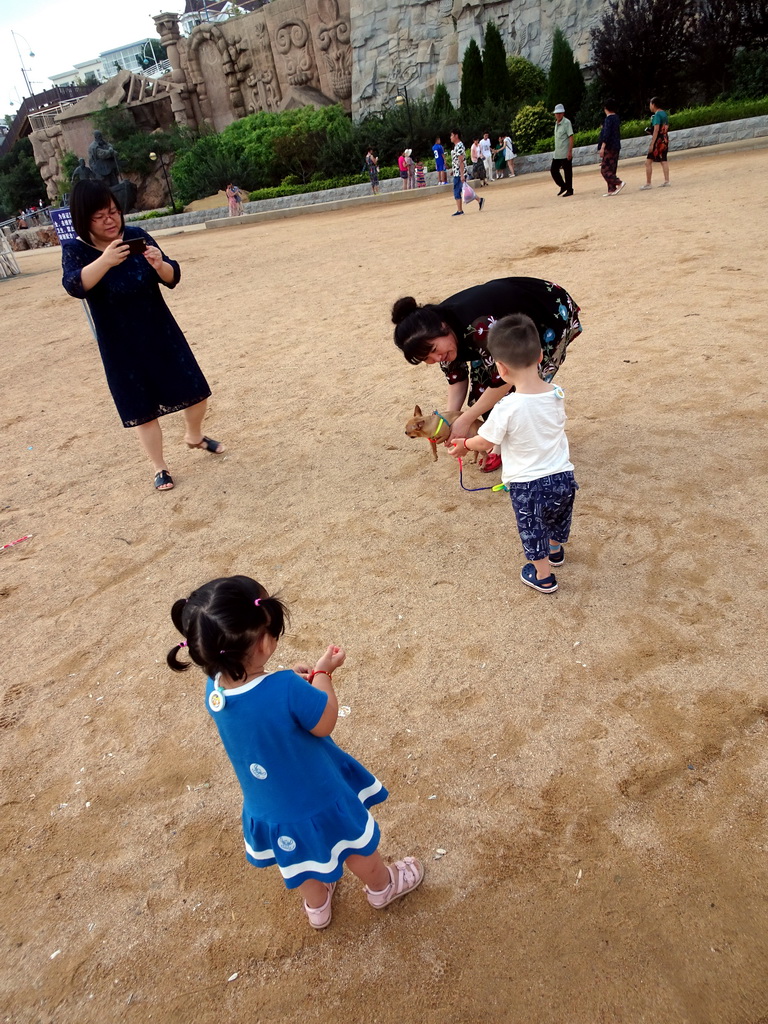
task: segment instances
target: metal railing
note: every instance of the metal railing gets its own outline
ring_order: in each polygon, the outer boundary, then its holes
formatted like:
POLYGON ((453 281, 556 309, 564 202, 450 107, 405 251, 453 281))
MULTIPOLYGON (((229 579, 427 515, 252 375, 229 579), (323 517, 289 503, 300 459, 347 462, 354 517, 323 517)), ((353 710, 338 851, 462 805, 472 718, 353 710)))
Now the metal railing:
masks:
POLYGON ((62 110, 79 102, 79 98, 73 99, 65 100, 54 106, 48 107, 42 110, 27 114, 32 132, 35 131, 55 125, 55 118, 62 110))

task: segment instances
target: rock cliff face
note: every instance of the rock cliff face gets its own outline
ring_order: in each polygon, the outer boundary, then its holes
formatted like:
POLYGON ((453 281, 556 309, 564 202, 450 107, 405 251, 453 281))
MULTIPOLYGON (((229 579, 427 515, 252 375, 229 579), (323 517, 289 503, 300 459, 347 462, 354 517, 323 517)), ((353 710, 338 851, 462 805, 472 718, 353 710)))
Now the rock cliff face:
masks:
POLYGON ((550 64, 553 31, 558 27, 563 30, 578 60, 583 64, 589 60, 589 34, 605 8, 605 0, 464 0, 350 0, 352 60, 352 109, 356 117, 385 106, 406 86, 412 96, 431 96, 437 83, 444 81, 455 104, 458 100, 461 58, 471 39, 484 46, 484 28, 488 21, 494 21, 499 29, 508 54, 518 54, 545 68, 550 64))

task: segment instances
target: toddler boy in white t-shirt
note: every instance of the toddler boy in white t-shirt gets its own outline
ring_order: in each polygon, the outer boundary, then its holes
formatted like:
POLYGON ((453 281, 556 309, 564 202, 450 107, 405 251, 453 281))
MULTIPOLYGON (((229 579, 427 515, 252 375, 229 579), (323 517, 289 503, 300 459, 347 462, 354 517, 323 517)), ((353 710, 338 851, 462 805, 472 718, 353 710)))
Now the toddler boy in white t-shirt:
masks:
POLYGON ((516 389, 498 402, 475 437, 456 440, 450 451, 456 458, 470 451, 490 451, 494 445, 501 445, 502 480, 510 494, 525 555, 529 561, 520 572, 523 584, 544 593, 557 591, 557 581, 551 567, 564 563, 565 554, 563 545, 569 538, 575 493, 578 488, 574 476, 565 429, 564 393, 560 387, 542 380, 538 372, 542 354, 539 332, 531 319, 523 314, 512 314, 497 321, 490 329, 486 346, 495 361, 498 374, 516 389))

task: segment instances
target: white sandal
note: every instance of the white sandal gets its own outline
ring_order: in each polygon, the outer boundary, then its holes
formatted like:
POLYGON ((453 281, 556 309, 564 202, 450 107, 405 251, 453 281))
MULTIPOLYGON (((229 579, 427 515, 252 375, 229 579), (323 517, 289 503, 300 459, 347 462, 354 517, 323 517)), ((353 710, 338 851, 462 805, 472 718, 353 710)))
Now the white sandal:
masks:
POLYGON ((392 865, 387 866, 391 881, 385 889, 377 891, 364 887, 370 905, 377 909, 382 909, 397 899, 418 887, 422 882, 424 875, 424 867, 418 859, 408 856, 401 861, 397 861, 392 865))

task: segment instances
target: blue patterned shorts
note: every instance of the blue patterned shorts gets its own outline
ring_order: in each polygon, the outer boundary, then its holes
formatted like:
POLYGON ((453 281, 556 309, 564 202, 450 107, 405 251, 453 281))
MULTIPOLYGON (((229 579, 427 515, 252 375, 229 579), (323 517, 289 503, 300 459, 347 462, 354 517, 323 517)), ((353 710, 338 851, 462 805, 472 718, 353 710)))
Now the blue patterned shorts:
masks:
POLYGON ((530 481, 507 484, 516 518, 525 556, 530 562, 549 557, 549 540, 564 544, 569 538, 575 494, 578 487, 572 470, 530 481))

